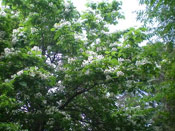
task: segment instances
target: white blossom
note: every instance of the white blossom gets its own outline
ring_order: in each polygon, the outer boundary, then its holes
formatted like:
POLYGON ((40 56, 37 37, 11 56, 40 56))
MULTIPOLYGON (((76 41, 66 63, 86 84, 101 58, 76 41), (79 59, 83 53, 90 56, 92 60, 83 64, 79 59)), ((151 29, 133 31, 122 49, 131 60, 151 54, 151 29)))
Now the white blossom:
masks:
POLYGON ((124 73, 121 71, 117 71, 117 76, 119 77, 120 76, 124 76, 124 73))
POLYGON ((39 98, 40 97, 42 97, 42 94, 40 92, 35 95, 35 96, 39 98))
POLYGON ((19 76, 23 74, 23 70, 22 70, 18 72, 17 73, 18 77, 19 76))
POLYGON ((147 59, 142 59, 144 60, 136 61, 136 64, 134 65, 139 66, 144 65, 150 63, 147 59))
POLYGON ((102 51, 102 48, 100 47, 98 47, 96 48, 97 52, 102 51))
MULTIPOLYGON (((18 40, 18 36, 23 36, 25 38, 26 37, 23 30, 24 27, 20 27, 16 29, 13 29, 12 38, 12 43, 15 44, 16 44, 18 40)), ((21 38, 20 37, 20 39, 21 39, 21 38)))
POLYGON ((112 43, 108 46, 110 47, 114 47, 118 45, 117 43, 112 43))
POLYGON ((35 6, 33 4, 29 4, 31 5, 29 6, 33 8, 35 6))
POLYGON ((68 58, 68 63, 70 63, 70 64, 74 62, 77 58, 73 57, 75 58, 68 58))
POLYGON ((14 79, 18 76, 15 74, 10 77, 13 79, 14 79))
POLYGON ((53 2, 50 2, 49 5, 51 7, 53 7, 53 2))
POLYGON ((31 29, 31 33, 33 33, 37 32, 37 29, 32 27, 31 29))
POLYGON ((117 51, 117 48, 114 48, 113 46, 112 51, 117 51))
POLYGON ((53 48, 51 46, 47 46, 47 50, 51 50, 53 48))
POLYGON ((47 104, 47 100, 43 100, 43 103, 46 104, 47 104))
POLYGON ((100 44, 100 39, 98 39, 100 38, 96 39, 96 44, 100 44))
POLYGON ((118 61, 121 62, 126 61, 122 58, 118 58, 118 61))
POLYGON ((5 82, 9 82, 10 80, 9 79, 5 79, 5 82))
POLYGON ((5 48, 4 51, 6 56, 10 54, 11 54, 11 49, 7 48, 5 48))
POLYGON ((113 78, 109 75, 106 75, 106 80, 111 80, 113 78))
POLYGON ((104 70, 105 75, 106 74, 109 74, 115 72, 116 69, 117 71, 118 67, 109 67, 109 68, 104 70))
POLYGON ((35 46, 30 50, 34 51, 38 51, 38 52, 42 50, 37 46, 35 46))
POLYGON ((62 21, 64 20, 60 21, 60 23, 56 23, 54 24, 54 28, 59 29, 65 26, 70 26, 72 24, 70 22, 66 21, 62 21))
POLYGON ((8 57, 9 56, 18 54, 20 51, 18 50, 14 50, 14 48, 6 48, 5 47, 4 52, 5 57, 8 57))
POLYGON ((104 57, 103 55, 97 55, 97 60, 101 60, 105 58, 104 57))

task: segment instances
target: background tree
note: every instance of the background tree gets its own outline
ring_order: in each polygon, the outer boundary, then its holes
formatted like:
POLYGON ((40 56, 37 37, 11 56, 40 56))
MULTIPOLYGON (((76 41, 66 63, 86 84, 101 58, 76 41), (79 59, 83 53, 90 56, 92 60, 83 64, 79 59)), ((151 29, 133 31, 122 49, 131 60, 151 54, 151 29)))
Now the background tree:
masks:
POLYGON ((121 3, 116 1, 109 2, 91 3, 87 5, 89 9, 82 13, 78 13, 72 3, 61 0, 17 0, 13 1, 7 0, 3 0, 5 15, 1 17, 1 32, 6 35, 1 35, 2 47, 1 45, 0 70, 1 81, 0 88, 1 92, 0 97, 0 123, 0 130, 25 130, 40 131, 47 130, 51 131, 64 130, 124 130, 154 130, 152 121, 153 119, 152 114, 154 114, 157 108, 156 104, 159 102, 152 98, 155 94, 158 83, 156 78, 160 76, 160 67, 162 56, 158 52, 163 50, 163 44, 159 42, 156 44, 145 46, 140 46, 140 43, 148 37, 145 33, 147 29, 143 28, 131 28, 124 31, 109 32, 108 25, 112 24, 116 25, 119 19, 124 18, 120 11, 121 7, 121 3))
POLYGON ((175 1, 171 0, 140 0, 140 3, 146 5, 146 9, 144 12, 140 12, 140 19, 141 19, 146 22, 146 26, 150 28, 157 37, 156 41, 154 38, 155 43, 154 41, 151 45, 156 45, 161 42, 162 44, 162 48, 160 52, 161 59, 160 64, 161 70, 159 74, 157 79, 159 80, 158 83, 155 95, 156 94, 157 98, 156 100, 160 102, 159 111, 157 111, 158 116, 157 114, 156 118, 153 118, 158 128, 157 130, 175 130, 175 128, 173 122, 175 121, 175 117, 174 110, 175 110, 174 99, 175 92, 174 85, 174 57, 175 31, 175 11, 174 9, 175 5, 175 1), (154 27, 154 28, 150 26, 150 24, 154 25, 158 25, 154 27))

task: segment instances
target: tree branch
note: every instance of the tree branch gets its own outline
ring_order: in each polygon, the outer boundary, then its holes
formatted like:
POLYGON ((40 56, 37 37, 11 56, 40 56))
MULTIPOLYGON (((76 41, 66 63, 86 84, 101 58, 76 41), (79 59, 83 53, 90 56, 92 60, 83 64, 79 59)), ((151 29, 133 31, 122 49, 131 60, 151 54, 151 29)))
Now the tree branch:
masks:
POLYGON ((59 107, 60 110, 63 110, 67 105, 73 101, 73 99, 79 95, 88 91, 97 85, 95 83, 95 85, 89 88, 80 90, 75 92, 72 96, 68 98, 66 102, 59 107))

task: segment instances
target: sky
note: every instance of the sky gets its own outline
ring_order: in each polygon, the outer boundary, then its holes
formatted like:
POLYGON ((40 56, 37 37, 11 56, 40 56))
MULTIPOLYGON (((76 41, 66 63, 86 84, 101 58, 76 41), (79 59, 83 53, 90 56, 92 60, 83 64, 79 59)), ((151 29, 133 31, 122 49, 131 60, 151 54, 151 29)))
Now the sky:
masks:
MULTIPOLYGON (((121 0, 123 4, 122 5, 122 10, 121 10, 124 14, 125 18, 124 20, 120 20, 118 25, 115 26, 111 26, 110 28, 111 32, 118 30, 122 30, 127 29, 130 27, 139 27, 143 24, 141 23, 137 21, 136 22, 136 17, 137 17, 136 13, 133 12, 136 11, 144 9, 144 7, 140 5, 139 6, 139 1, 137 0, 121 0)), ((72 0, 72 1, 76 7, 79 12, 80 10, 80 12, 86 9, 85 4, 90 0, 72 0)), ((93 2, 97 2, 102 0, 93 0, 93 2)), ((107 1, 112 1, 110 0, 109 0, 107 1)))

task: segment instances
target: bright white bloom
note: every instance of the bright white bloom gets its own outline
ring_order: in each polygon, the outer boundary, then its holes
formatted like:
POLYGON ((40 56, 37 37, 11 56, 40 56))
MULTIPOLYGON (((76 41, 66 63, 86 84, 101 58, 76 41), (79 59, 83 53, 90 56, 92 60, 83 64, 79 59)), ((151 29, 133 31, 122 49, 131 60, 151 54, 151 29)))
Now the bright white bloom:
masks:
POLYGON ((108 98, 110 97, 110 93, 108 91, 106 94, 107 99, 108 98))
POLYGON ((114 47, 118 45, 117 43, 113 43, 108 46, 110 47, 114 47))
POLYGON ((113 78, 109 75, 107 75, 106 78, 106 80, 111 80, 113 78))
POLYGON ((54 28, 59 29, 65 26, 70 26, 72 24, 70 22, 66 21, 62 21, 64 20, 60 21, 60 23, 56 23, 54 24, 54 28))
POLYGON ((51 46, 47 46, 47 50, 51 50, 53 48, 51 46))
POLYGON ((118 61, 121 62, 126 61, 122 58, 118 58, 118 61))
POLYGON ((103 55, 98 55, 97 58, 97 60, 101 60, 105 58, 104 57, 103 55))
POLYGON ((18 72, 17 73, 18 77, 19 76, 23 74, 23 70, 22 70, 18 72))
POLYGON ((120 43, 116 44, 120 47, 122 47, 124 45, 120 43))
POLYGON ((115 72, 116 69, 117 71, 118 67, 109 67, 109 69, 105 69, 104 73, 107 74, 109 74, 115 72))
POLYGON ((17 77, 18 76, 15 74, 10 77, 13 79, 17 77))
POLYGON ((139 66, 144 65, 150 63, 147 59, 144 59, 140 61, 136 61, 136 66, 139 66))
POLYGON ((92 51, 86 51, 87 54, 95 56, 97 55, 97 53, 92 51))
POLYGON ((29 4, 31 5, 29 6, 33 8, 35 6, 33 4, 29 4))
POLYGON ((96 48, 97 52, 102 51, 102 48, 100 47, 98 47, 96 48))
POLYGON ((105 47, 103 47, 104 52, 107 48, 105 47))
POLYGON ((41 51, 41 49, 37 46, 35 46, 30 50, 35 51, 41 51))
POLYGON ((12 79, 14 79, 19 76, 23 74, 25 72, 23 71, 28 71, 28 75, 32 77, 35 77, 37 75, 42 79, 44 80, 49 79, 47 78, 51 76, 52 75, 48 73, 44 73, 38 70, 38 67, 34 66, 36 67, 24 68, 26 69, 22 70, 11 76, 12 79))
POLYGON ((87 65, 91 63, 87 60, 85 60, 82 62, 82 66, 86 66, 87 65))
POLYGON ((100 38, 96 39, 96 44, 100 44, 100 39, 98 39, 100 38))
MULTIPOLYGON (((12 38, 12 43, 15 44, 18 40, 18 36, 23 36, 25 38, 26 37, 23 30, 24 27, 20 27, 16 29, 13 29, 12 38)), ((20 37, 20 39, 21 39, 21 38, 20 37)))
POLYGON ((112 51, 117 51, 117 48, 112 48, 112 51))
POLYGON ((5 48, 4 50, 4 54, 6 57, 12 55, 13 55, 17 54, 21 51, 17 50, 15 52, 14 48, 5 48))
POLYGON ((118 71, 117 74, 118 78, 120 76, 124 76, 124 73, 122 71, 118 71))
POLYGON ((5 55, 7 55, 11 54, 11 49, 7 48, 4 49, 5 55))
POLYGON ((51 7, 53 7, 53 2, 50 2, 49 5, 51 7))
POLYGON ((9 82, 10 80, 9 79, 5 79, 5 82, 9 82))
POLYGON ((31 29, 31 33, 33 33, 37 32, 37 29, 32 27, 31 29))

